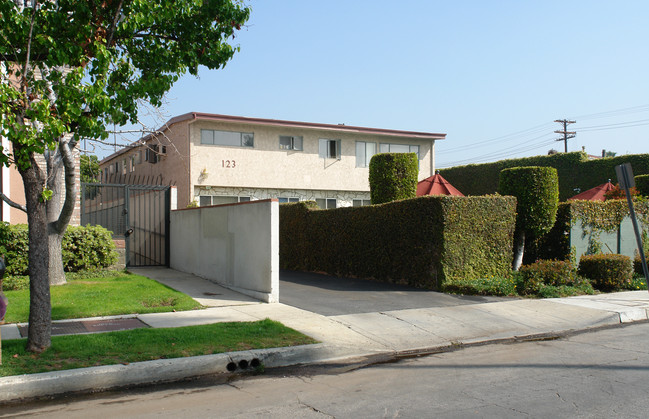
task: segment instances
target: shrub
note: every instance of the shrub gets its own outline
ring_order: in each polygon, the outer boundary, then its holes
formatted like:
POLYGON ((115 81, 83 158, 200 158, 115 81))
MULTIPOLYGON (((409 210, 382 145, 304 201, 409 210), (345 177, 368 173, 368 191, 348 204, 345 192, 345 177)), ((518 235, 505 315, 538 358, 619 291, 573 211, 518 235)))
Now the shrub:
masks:
MULTIPOLYGON (((81 227, 69 226, 64 235, 62 243, 62 255, 64 270, 70 272, 103 268, 111 265, 117 261, 117 256, 110 232, 101 226, 89 226, 81 227)), ((19 275, 29 275, 28 264, 28 236, 27 225, 10 225, 6 223, 0 223, 0 254, 5 255, 5 261, 7 265, 6 274, 10 276, 19 275)))
POLYGON ((68 272, 76 272, 82 270, 89 270, 101 268, 105 268, 117 262, 118 258, 112 238, 111 232, 100 226, 70 226, 67 229, 63 239, 62 247, 64 270, 68 272))
POLYGON ((418 162, 416 153, 382 153, 374 155, 370 161, 369 170, 370 195, 372 204, 379 204, 404 199, 415 198, 418 174, 418 162))
POLYGON ((649 197, 649 174, 645 174, 643 175, 639 175, 634 177, 636 188, 638 194, 647 197, 649 197))
POLYGON ((514 280, 512 278, 498 277, 491 277, 487 278, 467 279, 451 279, 444 282, 442 289, 444 292, 457 294, 474 295, 509 296, 513 296, 517 294, 514 280))
POLYGON ((555 286, 573 286, 583 282, 578 279, 577 272, 569 261, 547 260, 540 260, 532 264, 521 266, 520 271, 519 280, 517 284, 517 290, 521 295, 537 294, 543 285, 555 286))
MULTIPOLYGON (((640 256, 636 251, 636 254, 633 261, 633 269, 636 274, 644 276, 644 273, 640 256)), ((649 253, 645 253, 645 260, 649 265, 649 253)))
POLYGON ((610 291, 622 288, 627 284, 631 282, 632 276, 632 267, 630 257, 616 254, 597 254, 595 255, 584 255, 580 258, 578 274, 591 280, 595 288, 602 291, 610 291))
POLYGON ((11 225, 3 221, 0 225, 0 255, 4 255, 6 265, 6 275, 26 275, 28 272, 28 230, 26 224, 11 225))

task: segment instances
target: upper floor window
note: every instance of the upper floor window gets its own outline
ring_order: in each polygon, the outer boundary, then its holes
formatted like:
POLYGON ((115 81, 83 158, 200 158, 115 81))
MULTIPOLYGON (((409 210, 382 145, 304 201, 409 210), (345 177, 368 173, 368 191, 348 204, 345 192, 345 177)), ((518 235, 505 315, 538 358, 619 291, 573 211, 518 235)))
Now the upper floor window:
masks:
POLYGON ((303 136, 279 136, 279 148, 283 150, 303 150, 302 146, 303 142, 303 136))
POLYGON ((372 156, 376 154, 376 143, 368 142, 356 141, 356 167, 368 167, 372 156))
POLYGON ((411 152, 416 154, 419 160, 419 145, 398 144, 394 144, 380 143, 380 153, 407 153, 411 152))
POLYGON ((254 147, 254 133, 248 133, 224 131, 201 129, 201 144, 210 145, 235 146, 238 147, 254 147))
POLYGON ((319 139, 319 157, 324 158, 337 159, 341 159, 341 140, 337 139, 319 139))

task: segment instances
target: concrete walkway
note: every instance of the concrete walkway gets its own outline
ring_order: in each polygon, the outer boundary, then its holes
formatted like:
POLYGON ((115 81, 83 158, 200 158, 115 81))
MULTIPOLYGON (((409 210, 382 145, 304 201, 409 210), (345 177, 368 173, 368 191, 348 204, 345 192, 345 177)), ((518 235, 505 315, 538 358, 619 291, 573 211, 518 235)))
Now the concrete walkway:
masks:
MULTIPOLYGON (((242 371, 258 362, 269 368, 303 364, 348 362, 374 356, 389 358, 407 354, 436 352, 461 345, 560 335, 576 331, 648 319, 649 295, 648 291, 634 291, 600 295, 539 300, 535 299, 517 299, 487 303, 326 316, 280 303, 267 305, 195 276, 164 268, 137 268, 133 272, 151 278, 189 295, 208 309, 183 312, 117 316, 111 318, 136 318, 150 327, 174 327, 221 322, 261 320, 267 318, 278 321, 321 342, 317 344, 186 358, 158 360, 124 365, 107 366, 38 374, 0 378, 0 402, 53 395, 70 392, 96 391, 123 386, 179 380, 195 376, 242 371)), ((1 330, 2 340, 20 338, 17 325, 3 325, 1 330)))

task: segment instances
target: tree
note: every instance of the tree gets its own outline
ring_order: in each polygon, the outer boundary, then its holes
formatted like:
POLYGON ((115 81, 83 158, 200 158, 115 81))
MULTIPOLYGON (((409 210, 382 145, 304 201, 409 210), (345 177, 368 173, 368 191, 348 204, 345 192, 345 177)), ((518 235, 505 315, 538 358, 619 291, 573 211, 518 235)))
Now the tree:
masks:
POLYGON ((76 197, 73 153, 80 139, 106 139, 108 124, 137 123, 138 102, 145 101, 160 107, 163 96, 180 76, 187 73, 197 75, 200 65, 215 69, 223 67, 238 49, 228 42, 248 19, 250 10, 237 0, 112 0, 102 1, 48 0, 42 1, 0 0, 0 113, 0 134, 11 142, 11 150, 3 149, 0 158, 2 165, 15 164, 22 177, 25 191, 26 205, 19 205, 8 196, 1 196, 9 205, 27 211, 29 229, 30 314, 27 347, 29 351, 40 352, 50 346, 51 322, 50 284, 64 281, 61 257, 61 240, 72 214, 76 197))
POLYGON ((381 153, 373 156, 370 161, 369 170, 370 195, 372 204, 377 204, 389 202, 396 200, 415 198, 416 194, 418 170, 418 161, 416 153, 381 153))
POLYGON ((99 172, 99 164, 98 159, 96 155, 90 155, 84 154, 80 156, 80 181, 86 183, 95 183, 99 182, 100 173, 99 172))
POLYGON ((503 195, 511 195, 517 197, 517 216, 514 237, 514 254, 512 267, 515 271, 520 268, 523 258, 526 234, 537 237, 547 232, 554 226, 558 205, 558 180, 557 169, 550 167, 514 167, 500 171, 499 188, 499 193, 503 195))

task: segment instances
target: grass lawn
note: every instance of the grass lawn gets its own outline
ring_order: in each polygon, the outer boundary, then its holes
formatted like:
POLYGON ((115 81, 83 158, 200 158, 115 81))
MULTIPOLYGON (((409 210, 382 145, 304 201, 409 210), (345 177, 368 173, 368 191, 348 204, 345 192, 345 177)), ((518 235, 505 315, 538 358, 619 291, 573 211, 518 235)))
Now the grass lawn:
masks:
POLYGON ((56 336, 52 337, 52 346, 46 351, 38 355, 25 352, 25 340, 10 340, 2 342, 2 365, 0 365, 0 376, 7 376, 106 365, 161 359, 203 355, 244 350, 290 346, 315 343, 314 340, 277 322, 267 319, 256 322, 219 323, 215 324, 163 329, 146 329, 82 335, 56 336))
MULTIPOLYGON (((86 276, 75 276, 76 279, 68 279, 67 285, 51 286, 52 319, 56 320, 125 314, 182 311, 203 308, 200 304, 188 296, 150 279, 137 275, 117 272, 113 275, 109 276, 87 274, 86 276)), ((29 313, 29 289, 5 292, 9 302, 5 319, 5 323, 27 322, 29 313)))

